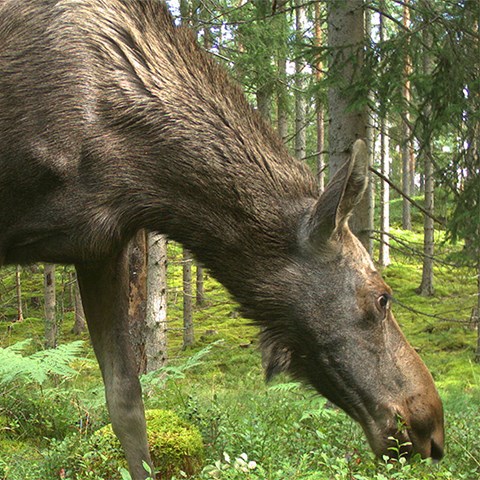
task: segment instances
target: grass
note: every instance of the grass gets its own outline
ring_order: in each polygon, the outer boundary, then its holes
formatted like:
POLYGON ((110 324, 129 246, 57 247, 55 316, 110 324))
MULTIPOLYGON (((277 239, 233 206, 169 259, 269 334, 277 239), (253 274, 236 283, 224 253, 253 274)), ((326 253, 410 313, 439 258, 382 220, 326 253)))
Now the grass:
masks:
MULTIPOLYGON (((447 442, 445 459, 436 466, 427 461, 389 462, 373 459, 360 428, 341 411, 327 407, 324 400, 311 391, 282 377, 272 385, 265 385, 257 346, 257 330, 237 315, 236 308, 223 288, 210 277, 205 281, 207 304, 195 310, 196 347, 185 352, 181 348, 181 330, 182 304, 179 293, 181 282, 178 246, 170 246, 169 307, 171 366, 180 368, 189 356, 218 340, 198 366, 171 378, 163 386, 147 388, 146 404, 148 408, 170 408, 199 427, 207 448, 206 466, 197 479, 227 479, 378 480, 393 479, 418 480, 437 479, 472 480, 480 478, 480 427, 478 421, 480 402, 480 366, 473 362, 476 332, 467 324, 475 301, 475 281, 472 271, 443 264, 435 264, 435 297, 419 297, 415 291, 420 282, 421 269, 415 257, 404 251, 403 242, 421 247, 421 233, 394 229, 393 233, 403 241, 393 243, 392 264, 382 272, 385 278, 393 288, 396 299, 395 314, 404 331, 432 372, 445 405, 447 442)), ((58 478, 96 478, 62 469, 62 462, 69 463, 76 441, 88 448, 88 433, 107 422, 99 373, 86 334, 82 356, 73 363, 78 375, 59 383, 52 379, 55 389, 0 384, 0 480, 52 480, 58 478), (40 417, 31 413, 36 409, 42 413, 40 417)), ((41 273, 24 271, 28 316, 22 324, 11 323, 16 311, 11 305, 0 323, 0 344, 6 346, 27 338, 33 338, 32 351, 41 348, 43 335, 42 314, 38 299, 41 288, 41 273)), ((0 275, 2 282, 0 304, 11 298, 12 271, 4 270, 0 275)), ((73 318, 67 307, 61 330, 61 343, 78 339, 70 332, 73 318)), ((440 233, 438 239, 445 258, 459 248, 442 242, 443 238, 440 233)), ((61 284, 64 272, 60 270, 56 278, 61 284)))

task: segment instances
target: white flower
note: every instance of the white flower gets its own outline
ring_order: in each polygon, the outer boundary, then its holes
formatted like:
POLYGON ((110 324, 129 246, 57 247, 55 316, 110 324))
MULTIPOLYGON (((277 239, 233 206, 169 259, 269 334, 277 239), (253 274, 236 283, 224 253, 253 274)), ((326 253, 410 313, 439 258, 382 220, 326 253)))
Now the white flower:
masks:
POLYGON ((254 461, 249 461, 247 467, 248 465, 248 469, 253 470, 257 467, 257 463, 254 461))

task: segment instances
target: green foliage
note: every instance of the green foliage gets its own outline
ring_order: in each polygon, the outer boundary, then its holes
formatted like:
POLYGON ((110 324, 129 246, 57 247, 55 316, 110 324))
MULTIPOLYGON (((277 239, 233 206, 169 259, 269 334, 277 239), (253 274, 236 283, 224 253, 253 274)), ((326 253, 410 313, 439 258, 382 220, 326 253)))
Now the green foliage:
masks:
POLYGON ((5 348, 0 348, 0 385, 9 383, 20 380, 25 384, 35 383, 42 386, 49 378, 69 379, 76 375, 77 371, 70 366, 73 361, 77 359, 82 350, 83 342, 79 341, 61 345, 55 349, 50 349, 37 352, 27 356, 20 355, 31 343, 31 339, 28 339, 5 348))
POLYGON ((148 395, 152 395, 154 391, 163 388, 168 380, 176 380, 185 378, 187 372, 191 369, 199 366, 203 364, 203 358, 210 353, 214 346, 222 343, 222 340, 218 340, 187 357, 184 362, 178 365, 166 365, 154 371, 148 373, 141 376, 141 383, 144 394, 148 395))
POLYGON ((75 395, 68 384, 79 372, 71 367, 73 360, 78 360, 83 342, 79 341, 69 344, 65 344, 54 350, 44 350, 24 356, 20 353, 29 347, 31 343, 27 340, 5 348, 0 348, 0 413, 2 420, 1 430, 5 435, 14 436, 29 436, 33 435, 46 436, 62 436, 74 427, 76 421, 79 416, 78 405, 74 400, 75 395))

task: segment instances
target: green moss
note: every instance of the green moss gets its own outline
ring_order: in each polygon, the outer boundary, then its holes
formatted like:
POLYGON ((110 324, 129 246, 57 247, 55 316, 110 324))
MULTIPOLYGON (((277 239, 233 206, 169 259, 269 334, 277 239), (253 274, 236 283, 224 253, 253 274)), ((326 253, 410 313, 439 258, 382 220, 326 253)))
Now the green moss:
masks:
MULTIPOLYGON (((203 464, 204 456, 204 448, 202 438, 197 428, 180 418, 172 410, 146 410, 147 432, 151 456, 158 473, 156 478, 162 479, 170 479, 181 471, 190 476, 198 472, 203 464)), ((92 442, 97 448, 88 454, 89 465, 96 473, 108 478, 117 474, 119 468, 126 467, 123 453, 119 442, 112 431, 111 423, 95 432, 92 436, 92 442)))

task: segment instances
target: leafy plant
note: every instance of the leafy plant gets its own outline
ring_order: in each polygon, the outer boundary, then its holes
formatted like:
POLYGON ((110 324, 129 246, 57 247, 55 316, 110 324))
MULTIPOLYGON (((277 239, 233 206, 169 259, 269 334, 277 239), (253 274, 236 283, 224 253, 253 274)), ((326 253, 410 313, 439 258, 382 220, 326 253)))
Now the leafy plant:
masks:
POLYGON ((70 379, 79 373, 71 367, 71 363, 78 358, 82 351, 83 341, 77 341, 61 345, 54 349, 43 350, 29 355, 21 355, 30 344, 32 340, 28 339, 5 348, 0 348, 0 384, 4 385, 16 381, 20 381, 24 384, 34 383, 40 386, 44 385, 47 380, 57 377, 64 379, 70 379))

